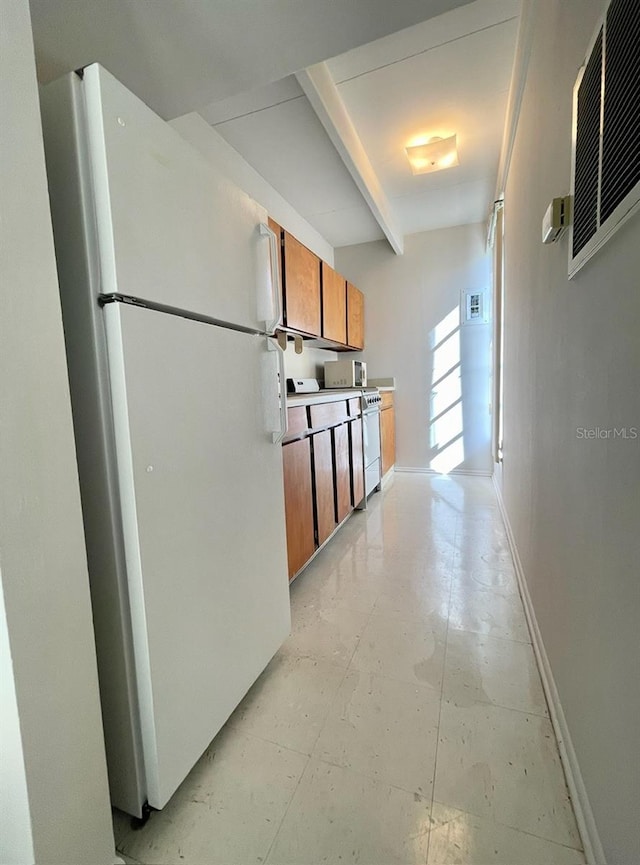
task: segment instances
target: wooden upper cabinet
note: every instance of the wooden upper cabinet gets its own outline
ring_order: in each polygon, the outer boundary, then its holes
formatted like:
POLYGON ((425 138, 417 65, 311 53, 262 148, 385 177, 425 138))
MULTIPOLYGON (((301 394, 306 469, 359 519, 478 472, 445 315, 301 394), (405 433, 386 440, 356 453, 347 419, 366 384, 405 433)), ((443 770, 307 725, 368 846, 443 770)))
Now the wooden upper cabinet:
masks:
POLYGON ((291 330, 330 341, 340 346, 360 350, 364 348, 364 297, 362 293, 270 217, 267 222, 280 241, 279 278, 283 310, 283 326, 291 330))
POLYGON ((351 348, 364 349, 364 296, 361 291, 347 281, 347 343, 351 348))
POLYGON ((287 327, 315 336, 321 336, 320 259, 290 234, 284 230, 283 254, 285 323, 287 327))
POLYGON ((322 272, 322 337, 343 344, 347 344, 346 280, 330 266, 324 260, 321 264, 322 272))

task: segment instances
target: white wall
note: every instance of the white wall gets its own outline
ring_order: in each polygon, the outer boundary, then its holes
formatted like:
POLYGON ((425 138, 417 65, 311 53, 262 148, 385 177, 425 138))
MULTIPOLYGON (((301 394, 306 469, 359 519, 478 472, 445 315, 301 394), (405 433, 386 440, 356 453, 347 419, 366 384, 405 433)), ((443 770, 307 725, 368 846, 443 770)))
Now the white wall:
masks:
MULTIPOLYGON (((209 160, 215 167, 266 209, 271 217, 326 262, 334 265, 334 248, 227 142, 198 114, 194 112, 170 121, 171 125, 209 160)), ((287 377, 306 378, 323 378, 323 361, 336 359, 336 353, 306 346, 302 355, 296 355, 291 342, 285 354, 285 368, 287 377)))
POLYGON ((367 361, 369 378, 396 376, 396 467, 401 468, 490 472, 490 371, 491 325, 459 326, 460 289, 489 290, 491 279, 491 261, 485 250, 485 226, 475 224, 406 236, 404 256, 396 256, 384 240, 336 249, 336 268, 363 291, 365 298, 365 349, 361 356, 367 361))
POLYGON ((19 718, 14 679, 14 673, 8 636, 8 628, 2 588, 2 576, 0 571, 0 765, 2 773, 0 781, 0 861, 5 865, 18 865, 34 862, 33 841, 31 831, 31 821, 19 718))
POLYGON ((640 706, 638 630, 640 619, 640 440, 578 438, 577 428, 640 427, 640 216, 630 221, 570 283, 567 278, 567 240, 543 248, 540 241, 540 221, 551 198, 569 191, 572 88, 598 18, 603 12, 604 0, 538 0, 530 65, 505 198, 505 390, 503 495, 542 636, 586 789, 609 865, 626 865, 640 860, 639 786, 640 706))
POLYGON ((333 266, 334 252, 333 248, 257 171, 195 111, 170 121, 170 124, 221 172, 266 209, 271 217, 321 258, 333 266))
POLYGON ((23 749, 3 764, 1 802, 12 800, 11 808, 3 813, 0 854, 3 865, 70 863, 103 865, 113 862, 114 849, 101 722, 88 581, 63 337, 47 192, 28 0, 0 0, 0 78, 3 233, 0 264, 2 314, 0 318, 0 404, 2 408, 2 433, 0 445, 0 559, 8 641, 2 653, 3 694, 0 704, 11 727, 3 729, 13 747, 23 749))
POLYGON ((305 345, 301 355, 295 354, 293 342, 289 342, 285 355, 285 369, 287 377, 298 378, 315 378, 324 381, 324 362, 338 359, 338 353, 305 345))

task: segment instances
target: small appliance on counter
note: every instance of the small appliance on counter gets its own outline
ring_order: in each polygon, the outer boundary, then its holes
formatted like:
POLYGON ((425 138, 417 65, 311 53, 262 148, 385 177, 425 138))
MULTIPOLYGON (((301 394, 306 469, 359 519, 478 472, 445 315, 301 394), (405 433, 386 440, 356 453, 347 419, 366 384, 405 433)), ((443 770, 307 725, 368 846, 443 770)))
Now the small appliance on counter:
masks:
POLYGON ((291 378, 287 378, 286 381, 288 393, 309 393, 318 392, 320 389, 318 380, 314 378, 297 379, 291 378))
POLYGON ((324 365, 324 375, 325 373, 324 385, 325 389, 338 388, 361 388, 367 386, 366 362, 358 360, 348 359, 342 359, 337 361, 327 361, 324 365))

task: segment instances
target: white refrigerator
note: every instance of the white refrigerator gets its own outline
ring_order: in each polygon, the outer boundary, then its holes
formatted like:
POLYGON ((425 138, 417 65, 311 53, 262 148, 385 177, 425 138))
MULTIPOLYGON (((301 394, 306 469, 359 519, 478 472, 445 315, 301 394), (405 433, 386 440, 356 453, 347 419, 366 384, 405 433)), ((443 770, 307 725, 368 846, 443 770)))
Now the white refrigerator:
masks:
POLYGON ((279 323, 278 249, 264 210, 215 171, 180 135, 98 64, 46 86, 40 94, 82 498, 112 804, 138 817, 164 806, 290 632, 281 447, 286 424, 281 351, 270 335, 279 323))

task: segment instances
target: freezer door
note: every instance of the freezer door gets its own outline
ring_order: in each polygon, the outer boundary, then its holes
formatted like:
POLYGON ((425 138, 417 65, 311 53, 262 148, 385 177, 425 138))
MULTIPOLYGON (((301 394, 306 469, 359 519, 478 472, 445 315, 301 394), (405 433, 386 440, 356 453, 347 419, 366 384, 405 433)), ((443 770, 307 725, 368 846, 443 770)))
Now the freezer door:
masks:
POLYGON ((114 292, 188 310, 252 329, 265 330, 265 320, 275 318, 270 261, 270 239, 258 227, 267 221, 266 211, 213 168, 183 137, 98 64, 85 68, 83 82, 88 140, 95 201, 102 293, 114 292))
POLYGON ((290 628, 281 447, 273 444, 272 434, 277 408, 276 354, 267 350, 267 339, 124 304, 107 304, 105 313, 119 480, 148 801, 155 809, 163 807, 286 637, 290 628))

